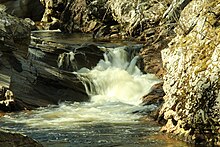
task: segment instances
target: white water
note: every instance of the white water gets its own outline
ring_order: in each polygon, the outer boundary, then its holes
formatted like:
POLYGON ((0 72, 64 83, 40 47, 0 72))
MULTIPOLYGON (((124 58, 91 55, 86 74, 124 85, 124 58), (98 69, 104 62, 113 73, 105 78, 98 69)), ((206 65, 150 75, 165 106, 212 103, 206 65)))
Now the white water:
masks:
MULTIPOLYGON (((31 128, 40 128, 67 129, 76 128, 85 125, 97 123, 136 123, 140 116, 131 112, 138 110, 143 109, 143 106, 141 104, 141 98, 149 92, 151 87, 156 83, 160 82, 154 75, 148 74, 142 74, 141 72, 135 64, 138 59, 137 56, 133 58, 131 62, 128 61, 127 52, 122 48, 116 48, 114 49, 108 48, 104 56, 104 60, 101 60, 94 69, 91 70, 84 68, 78 71, 77 73, 84 84, 91 98, 91 102, 81 103, 72 103, 68 102, 62 103, 58 106, 50 106, 47 108, 41 108, 37 110, 29 112, 20 113, 16 115, 8 115, 4 116, 5 121, 14 122, 18 124, 24 124, 31 128)), ((156 107, 152 105, 144 108, 149 110, 156 107)))

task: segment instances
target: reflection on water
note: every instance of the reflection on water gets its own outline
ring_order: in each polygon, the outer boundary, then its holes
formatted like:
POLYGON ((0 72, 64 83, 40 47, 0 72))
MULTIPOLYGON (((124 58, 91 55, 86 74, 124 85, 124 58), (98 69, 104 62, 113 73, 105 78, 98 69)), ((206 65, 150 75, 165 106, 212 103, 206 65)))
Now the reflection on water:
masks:
POLYGON ((99 40, 93 39, 92 34, 86 33, 71 33, 73 34, 66 33, 62 33, 58 31, 41 31, 43 32, 35 31, 37 32, 32 32, 32 33, 35 37, 39 37, 47 41, 49 41, 64 44, 68 44, 81 45, 85 43, 95 43, 100 45, 109 46, 107 47, 118 46, 132 45, 136 44, 136 42, 127 40, 116 39, 114 40, 99 40))

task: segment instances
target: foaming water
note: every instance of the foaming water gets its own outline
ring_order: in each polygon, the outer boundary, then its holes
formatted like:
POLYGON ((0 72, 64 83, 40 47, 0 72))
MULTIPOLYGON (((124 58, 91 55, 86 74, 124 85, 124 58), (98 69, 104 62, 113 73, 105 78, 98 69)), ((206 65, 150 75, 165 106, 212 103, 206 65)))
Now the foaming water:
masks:
MULTIPOLYGON (((3 128, 22 132, 27 134, 31 134, 31 136, 44 142, 46 137, 49 141, 51 136, 45 135, 50 131, 55 133, 52 135, 58 136, 59 141, 59 135, 65 132, 74 135, 75 130, 80 130, 86 127, 89 131, 82 131, 86 134, 93 132, 92 127, 102 124, 106 127, 106 131, 111 134, 112 129, 117 126, 122 131, 126 125, 126 132, 135 129, 132 127, 128 127, 127 125, 138 125, 140 124, 139 120, 142 115, 132 113, 140 110, 151 111, 157 107, 153 105, 147 106, 141 106, 141 98, 145 95, 150 92, 150 88, 157 83, 161 81, 151 74, 143 74, 136 65, 136 63, 140 58, 137 55, 130 59, 128 53, 123 46, 119 48, 103 48, 107 51, 104 55, 104 59, 99 62, 96 67, 91 70, 84 68, 75 73, 83 83, 89 96, 91 97, 91 101, 82 103, 64 102, 56 106, 53 105, 46 108, 40 108, 36 110, 27 112, 22 112, 17 114, 5 115, 0 121, 3 128), (110 124, 111 128, 108 128, 110 124), (34 135, 38 134, 38 136, 34 135)), ((60 140, 66 139, 70 142, 74 141, 66 136, 60 140)), ((142 130, 146 127, 142 126, 140 127, 142 130)), ((95 128, 97 130, 105 128, 95 128)), ((158 130, 157 126, 154 130, 158 130)), ((81 133, 77 131, 77 133, 81 133)))
POLYGON ((140 71, 136 65, 136 63, 139 58, 140 57, 136 56, 130 61, 128 61, 128 54, 123 47, 113 49, 109 48, 107 53, 104 56, 104 60, 101 60, 93 70, 83 69, 79 70, 78 73, 79 77, 84 84, 86 88, 87 92, 91 97, 91 101, 96 103, 105 104, 109 102, 118 102, 137 106, 142 102, 141 98, 145 95, 150 92, 150 88, 155 84, 160 81, 152 74, 144 74, 140 71))
MULTIPOLYGON (((64 102, 57 106, 50 106, 46 108, 42 108, 29 112, 20 113, 17 115, 5 116, 4 119, 17 123, 24 124, 30 127, 45 128, 50 128, 63 129, 80 126, 81 125, 91 123, 135 123, 140 117, 139 115, 131 113, 144 108, 141 104, 142 100, 140 99, 149 92, 151 87, 156 83, 160 82, 154 75, 150 74, 142 74, 136 65, 137 59, 138 61, 138 56, 135 56, 130 62, 128 59, 128 54, 122 46, 118 48, 107 48, 104 55, 104 59, 99 62, 96 67, 91 70, 85 68, 81 69, 76 73, 85 86, 88 94, 91 98, 91 102, 82 103, 78 103, 64 102)), ((156 107, 154 106, 148 106, 149 112, 156 107)))

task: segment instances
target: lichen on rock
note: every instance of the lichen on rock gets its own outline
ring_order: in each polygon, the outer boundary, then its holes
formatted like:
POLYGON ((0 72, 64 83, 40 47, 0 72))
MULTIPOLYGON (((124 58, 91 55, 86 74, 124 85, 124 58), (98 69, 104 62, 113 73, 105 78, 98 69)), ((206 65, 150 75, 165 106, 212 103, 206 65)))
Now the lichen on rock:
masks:
POLYGON ((216 143, 219 138, 220 120, 220 105, 219 101, 220 85, 220 32, 219 19, 220 1, 208 0, 194 0, 186 6, 186 8, 182 11, 178 25, 174 31, 178 34, 170 43, 168 48, 162 51, 162 55, 163 65, 166 71, 164 78, 164 85, 163 87, 166 94, 164 98, 165 102, 160 112, 160 116, 167 120, 167 124, 162 129, 163 131, 178 135, 183 139, 190 142, 198 143, 202 142, 211 143, 216 143))

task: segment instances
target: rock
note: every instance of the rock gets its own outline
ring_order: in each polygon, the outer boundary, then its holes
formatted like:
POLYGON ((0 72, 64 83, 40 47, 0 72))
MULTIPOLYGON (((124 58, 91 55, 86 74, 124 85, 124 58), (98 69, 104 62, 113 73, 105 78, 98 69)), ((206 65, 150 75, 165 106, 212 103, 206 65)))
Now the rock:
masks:
POLYGON ((174 0, 166 11, 163 15, 163 19, 164 18, 168 21, 173 22, 177 22, 179 19, 181 12, 187 5, 188 3, 189 5, 189 2, 193 1, 191 0, 174 0))
POLYGON ((84 67, 87 68, 92 69, 90 68, 95 67, 98 62, 103 58, 103 54, 104 52, 99 48, 96 45, 92 44, 83 44, 83 45, 73 50, 75 52, 71 51, 68 53, 63 53, 59 55, 58 60, 58 66, 61 70, 62 69, 70 71, 76 71, 84 67))
MULTIPOLYGON (((26 21, 21 20, 1 12, 1 34, 2 38, 0 51, 1 55, 0 60, 0 89, 5 88, 13 92, 13 99, 10 99, 10 107, 4 108, 2 105, 2 110, 7 111, 14 111, 27 109, 31 109, 42 106, 46 106, 49 104, 57 104, 61 101, 88 101, 89 97, 86 93, 84 86, 73 72, 82 67, 92 68, 102 57, 103 52, 95 45, 91 44, 77 45, 79 44, 74 45, 62 44, 42 39, 38 37, 32 36, 30 45, 29 47, 30 39, 30 28, 26 21), (62 62, 57 58, 63 54, 68 54, 71 53, 75 53, 74 60, 70 61, 78 64, 77 65, 76 69, 62 68, 58 68, 58 60, 61 67, 64 67, 62 62)), ((2 103, 5 107, 8 101, 6 97, 4 96, 2 103)))
POLYGON ((130 36, 136 37, 142 34, 143 31, 152 28, 156 27, 159 23, 162 16, 166 9, 167 5, 170 2, 164 1, 159 2, 151 1, 146 2, 131 0, 133 1, 120 0, 116 2, 113 0, 109 0, 108 3, 108 7, 109 5, 112 14, 115 21, 118 22, 125 33, 130 36))
POLYGON ((16 16, 22 18, 29 18, 35 21, 40 21, 44 12, 44 8, 42 4, 41 4, 39 0, 31 1, 33 0, 1 0, 0 3, 0 9, 14 16, 16 16))
POLYGON ((35 147, 43 147, 43 145, 42 145, 38 142, 32 139, 27 136, 17 133, 8 132, 0 129, 0 146, 9 147, 13 146, 14 147, 26 147, 30 146, 35 147))
MULTIPOLYGON (((93 33, 93 37, 97 40, 108 41, 110 40, 108 39, 133 38, 140 41, 145 41, 146 45, 144 50, 140 52, 140 56, 143 58, 144 64, 141 70, 147 73, 153 73, 157 75, 162 78, 164 71, 162 65, 161 55, 160 51, 165 48, 166 48, 168 44, 175 35, 173 32, 173 28, 175 25, 175 23, 170 24, 170 22, 164 22, 163 17, 164 14, 168 8, 172 1, 168 0, 159 1, 157 2, 153 0, 148 2, 131 0, 133 1, 120 0, 116 1, 110 0, 90 0, 92 1, 85 0, 81 1, 81 0, 58 1, 52 0, 43 0, 41 1, 46 8, 40 27, 47 29, 51 27, 55 29, 60 29, 65 32, 71 33, 74 32, 93 33), (55 27, 53 27, 53 23, 60 24, 55 27)), ((180 2, 179 7, 183 8, 183 3, 185 2, 180 2)))
POLYGON ((143 104, 146 105, 154 104, 159 105, 163 102, 163 97, 165 94, 163 90, 163 83, 157 83, 159 84, 155 84, 151 89, 151 92, 147 94, 147 95, 143 97, 143 104))
POLYGON ((163 78, 164 82, 163 88, 165 93, 164 99, 165 101, 160 112, 160 116, 168 122, 162 130, 176 135, 183 139, 197 144, 201 143, 205 143, 213 145, 216 144, 220 137, 219 135, 220 125, 220 105, 219 100, 220 90, 219 92, 220 83, 219 79, 220 75, 220 48, 219 44, 220 40, 219 19, 219 11, 220 13, 219 1, 212 1, 206 0, 202 1, 198 0, 193 0, 182 10, 177 27, 174 29, 177 35, 170 43, 168 48, 163 50, 162 53, 163 65, 166 71, 166 72, 163 78))
POLYGON ((165 94, 163 90, 163 82, 160 83, 156 84, 153 86, 152 86, 151 90, 147 95, 143 96, 142 101, 143 101, 143 105, 149 105, 153 104, 157 106, 157 108, 148 115, 150 116, 156 120, 158 119, 159 114, 161 107, 162 103, 164 102, 163 97, 165 94))
POLYGON ((46 9, 42 20, 44 22, 50 23, 55 19, 60 20, 61 25, 61 29, 67 32, 73 32, 77 31, 84 32, 94 32, 96 37, 102 37, 99 35, 107 35, 111 37, 117 36, 118 37, 134 37, 143 36, 140 38, 145 39, 144 36, 148 37, 155 33, 156 28, 159 24, 162 18, 164 13, 168 7, 166 6, 171 3, 171 0, 164 0, 160 2, 151 1, 145 2, 137 1, 133 0, 128 2, 129 1, 123 0, 116 1, 110 0, 90 0, 92 1, 84 0, 73 0, 65 1, 45 0, 41 0, 46 9), (152 29, 154 31, 149 32, 148 29, 152 29))
POLYGON ((109 24, 114 23, 114 22, 111 15, 110 16, 106 6, 106 4, 107 0, 92 1, 82 0, 75 0, 65 1, 45 0, 40 1, 42 2, 46 9, 42 19, 42 21, 46 23, 46 26, 49 22, 49 26, 51 25, 54 20, 58 20, 61 25, 60 24, 60 29, 66 32, 70 32, 70 33, 78 31, 83 32, 91 32, 95 30, 98 27, 103 24, 109 24))

